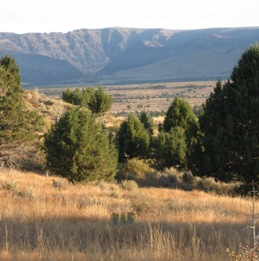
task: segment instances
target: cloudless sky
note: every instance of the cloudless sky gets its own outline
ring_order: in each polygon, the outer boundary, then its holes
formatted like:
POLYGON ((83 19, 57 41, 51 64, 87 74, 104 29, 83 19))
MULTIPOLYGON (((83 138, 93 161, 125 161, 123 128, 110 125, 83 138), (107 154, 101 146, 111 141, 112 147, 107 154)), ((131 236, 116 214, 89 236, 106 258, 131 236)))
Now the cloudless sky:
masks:
POLYGON ((114 27, 147 28, 186 29, 197 29, 221 27, 236 27, 259 26, 259 0, 5 0, 1 2, 0 27, 0 32, 12 32, 16 33, 39 32, 66 32, 84 28, 91 29, 114 27))

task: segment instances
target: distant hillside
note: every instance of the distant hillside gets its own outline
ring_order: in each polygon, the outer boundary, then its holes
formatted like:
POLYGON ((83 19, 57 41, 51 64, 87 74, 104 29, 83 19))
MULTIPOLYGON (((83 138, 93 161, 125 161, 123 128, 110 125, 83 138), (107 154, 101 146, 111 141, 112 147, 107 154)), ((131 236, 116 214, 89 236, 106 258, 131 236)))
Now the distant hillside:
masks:
POLYGON ((253 28, 227 28, 179 31, 159 29, 142 29, 112 28, 91 30, 83 29, 65 33, 52 33, 48 34, 34 33, 24 34, 0 33, 0 51, 2 55, 8 53, 15 57, 21 69, 23 86, 27 87, 36 86, 86 84, 105 84, 164 81, 199 80, 215 80, 228 78, 234 66, 245 49, 259 40, 259 27, 253 28))

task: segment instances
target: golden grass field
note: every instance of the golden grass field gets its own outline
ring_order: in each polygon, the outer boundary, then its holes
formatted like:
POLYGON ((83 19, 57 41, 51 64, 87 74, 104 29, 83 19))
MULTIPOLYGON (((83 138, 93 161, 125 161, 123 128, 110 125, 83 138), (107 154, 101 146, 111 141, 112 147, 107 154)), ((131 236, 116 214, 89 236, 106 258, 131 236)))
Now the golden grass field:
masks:
MULTIPOLYGON (((247 198, 218 195, 197 190, 187 191, 177 189, 146 187, 125 189, 121 184, 101 182, 97 184, 71 184, 62 178, 45 176, 31 172, 24 172, 16 170, 0 168, 0 260, 37 261, 74 260, 107 261, 163 260, 182 261, 233 261, 259 260, 255 258, 246 259, 229 256, 227 249, 236 253, 240 250, 240 244, 244 246, 251 245, 252 238, 250 229, 252 204, 251 199, 247 198), (130 222, 125 222, 125 217, 129 212, 132 218, 130 222)), ((103 122, 107 127, 118 128, 126 116, 116 116, 112 113, 142 111, 166 111, 175 97, 179 95, 189 101, 192 106, 202 104, 216 85, 211 82, 198 82, 194 83, 169 83, 141 85, 127 86, 114 86, 108 87, 107 92, 120 99, 113 103, 111 111, 103 116, 103 122)), ((60 100, 62 89, 48 89, 47 95, 43 95, 41 90, 31 90, 24 93, 28 108, 37 109, 43 115, 47 130, 71 105, 60 100)), ((164 120, 163 116, 154 117, 156 126, 164 120)), ((259 206, 257 201, 256 210, 259 206)))
POLYGON ((162 260, 185 261, 221 261, 234 260, 227 254, 226 250, 237 251, 240 243, 244 246, 250 243, 251 235, 250 229, 246 228, 251 222, 251 199, 246 198, 215 195, 196 190, 187 192, 176 189, 156 188, 138 188, 127 190, 115 183, 83 184, 73 185, 58 177, 50 177, 28 172, 24 172, 8 169, 0 169, 0 249, 0 260, 20 260, 24 261, 53 260, 91 260, 95 261, 110 260, 162 260), (130 223, 119 221, 116 225, 111 218, 112 213, 117 213, 121 216, 129 212, 134 213, 134 220, 130 223))
POLYGON ((215 82, 211 81, 206 81, 202 82, 175 82, 146 84, 118 86, 109 86, 106 88, 106 92, 116 98, 112 106, 111 111, 113 113, 123 112, 150 111, 167 111, 173 100, 177 96, 181 97, 187 101, 192 107, 195 105, 200 105, 206 101, 216 84, 215 82))

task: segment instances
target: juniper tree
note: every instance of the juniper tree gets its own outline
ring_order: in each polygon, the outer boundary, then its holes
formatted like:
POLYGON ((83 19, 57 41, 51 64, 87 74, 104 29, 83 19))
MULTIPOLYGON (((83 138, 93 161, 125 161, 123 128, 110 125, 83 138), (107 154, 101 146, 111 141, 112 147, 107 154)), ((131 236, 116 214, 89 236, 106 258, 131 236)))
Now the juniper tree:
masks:
POLYGON ((143 158, 148 158, 149 154, 149 148, 150 138, 148 132, 138 118, 132 115, 129 115, 127 120, 122 123, 119 130, 117 134, 117 141, 119 153, 119 162, 124 161, 128 159, 136 157, 143 158))
POLYGON ((62 93, 62 99, 67 102, 76 105, 89 108, 93 113, 102 115, 102 114, 106 112, 111 108, 112 102, 112 98, 110 95, 106 94, 102 86, 100 84, 96 90, 92 88, 85 88, 81 90, 77 88, 74 90, 67 89, 66 91, 62 93))
POLYGON ((42 117, 35 111, 28 110, 23 97, 23 90, 21 86, 20 73, 19 68, 13 58, 7 55, 0 60, 0 141, 1 155, 0 155, 2 163, 11 163, 10 158, 14 158, 22 155, 26 152, 22 149, 27 145, 36 141, 39 136, 38 133, 42 131, 43 124, 42 117))
POLYGON ((147 115, 147 113, 143 111, 143 112, 140 113, 139 118, 139 119, 144 126, 144 127, 148 132, 151 138, 153 134, 154 124, 153 119, 147 115))
POLYGON ((97 90, 95 90, 88 103, 88 106, 90 110, 94 113, 99 114, 101 115, 109 110, 110 110, 112 103, 112 98, 110 95, 106 94, 102 86, 99 86, 97 90))
POLYGON ((185 134, 192 124, 196 124, 196 117, 193 112, 191 106, 184 100, 179 98, 175 98, 171 105, 167 110, 164 122, 162 126, 154 144, 155 145, 156 157, 157 163, 160 168, 170 167, 174 167, 178 169, 186 169, 186 155, 188 148, 188 140, 185 134))
POLYGON ((252 181, 259 182, 259 78, 259 48, 257 44, 245 50, 238 63, 233 69, 230 79, 223 84, 219 81, 203 108, 203 112, 199 117, 199 129, 197 129, 197 139, 192 148, 192 152, 189 158, 189 166, 195 174, 203 176, 212 176, 218 179, 226 181, 238 179, 248 183, 252 181))
POLYGON ((73 108, 62 116, 58 122, 54 124, 49 132, 45 135, 44 148, 46 155, 46 166, 51 172, 66 178, 74 182, 79 182, 101 180, 112 180, 116 172, 117 162, 117 152, 114 145, 110 141, 105 131, 102 127, 96 120, 92 113, 86 110, 77 108, 73 108))
POLYGON ((188 102, 184 100, 177 97, 176 97, 169 108, 168 109, 166 113, 165 119, 163 124, 163 128, 165 132, 170 132, 171 128, 180 127, 186 130, 190 125, 191 124, 196 121, 196 118, 191 107, 188 103, 188 102))

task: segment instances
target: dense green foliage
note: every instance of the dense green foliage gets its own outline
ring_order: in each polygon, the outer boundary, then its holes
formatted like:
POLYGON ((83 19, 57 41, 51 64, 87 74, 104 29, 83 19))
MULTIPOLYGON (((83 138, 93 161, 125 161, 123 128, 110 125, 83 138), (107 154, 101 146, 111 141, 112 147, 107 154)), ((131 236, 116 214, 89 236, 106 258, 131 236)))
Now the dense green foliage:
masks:
POLYGON ((107 111, 110 110, 112 103, 112 97, 104 92, 104 90, 100 85, 97 90, 95 90, 88 104, 89 109, 94 113, 98 114, 102 114, 107 111))
POLYGON ((72 110, 64 114, 57 123, 53 125, 52 129, 46 134, 44 144, 44 150, 46 154, 46 164, 48 169, 52 172, 68 179, 74 182, 79 182, 97 180, 112 180, 116 172, 117 162, 117 153, 113 144, 111 144, 106 133, 100 124, 96 120, 92 113, 83 109, 73 108, 72 110))
POLYGON ((154 125, 153 119, 147 115, 147 113, 143 111, 143 112, 140 113, 139 118, 139 119, 144 126, 144 127, 148 132, 151 137, 152 137, 153 133, 154 125))
POLYGON ((186 155, 188 148, 188 140, 186 136, 186 132, 192 124, 196 124, 196 118, 188 102, 176 97, 167 111, 163 125, 160 127, 160 131, 154 143, 156 154, 155 156, 157 160, 159 168, 172 167, 179 169, 185 169, 187 164, 186 161, 186 155))
POLYGON ((160 132, 157 138, 156 156, 159 163, 158 164, 160 168, 165 168, 165 167, 169 168, 173 166, 174 167, 178 169, 184 169, 186 164, 186 156, 187 146, 185 138, 185 130, 180 127, 170 128, 172 129, 168 132, 160 132))
POLYGON ((163 128, 165 132, 170 132, 171 129, 176 127, 180 127, 184 129, 185 131, 194 121, 195 123, 196 118, 190 105, 186 101, 176 97, 171 105, 167 111, 166 114, 163 126, 163 128))
POLYGON ((199 129, 196 129, 196 140, 193 144, 189 159, 189 166, 195 174, 203 176, 212 176, 219 179, 228 181, 235 179, 244 180, 247 184, 253 180, 257 182, 259 179, 259 86, 259 48, 256 44, 244 52, 236 67, 234 67, 231 77, 225 84, 218 82, 213 92, 204 106, 203 112, 199 117, 199 129))
POLYGON ((127 120, 122 123, 118 132, 117 137, 117 141, 119 152, 119 162, 127 160, 125 159, 130 159, 136 157, 143 158, 147 158, 149 155, 149 149, 150 137, 148 132, 145 128, 144 126, 138 118, 132 115, 129 115, 127 120))
POLYGON ((81 90, 77 88, 77 89, 73 90, 67 89, 62 95, 62 99, 65 101, 75 105, 78 105, 89 108, 92 112, 98 114, 102 114, 106 112, 111 108, 112 102, 112 98, 111 96, 106 94, 102 86, 99 86, 96 90, 92 88, 85 88, 81 90))
POLYGON ((79 105, 84 107, 88 107, 88 104, 92 96, 94 91, 93 88, 86 88, 79 90, 81 89, 76 88, 75 90, 68 89, 64 92, 62 94, 62 99, 67 102, 75 105, 79 105))
POLYGON ((42 131, 43 122, 42 119, 37 112, 27 110, 23 95, 23 90, 20 81, 20 73, 19 68, 13 58, 9 56, 4 56, 0 61, 0 137, 1 159, 3 159, 5 165, 11 158, 15 158, 16 153, 19 149, 22 155, 22 147, 34 142, 39 137, 38 132, 42 131))

